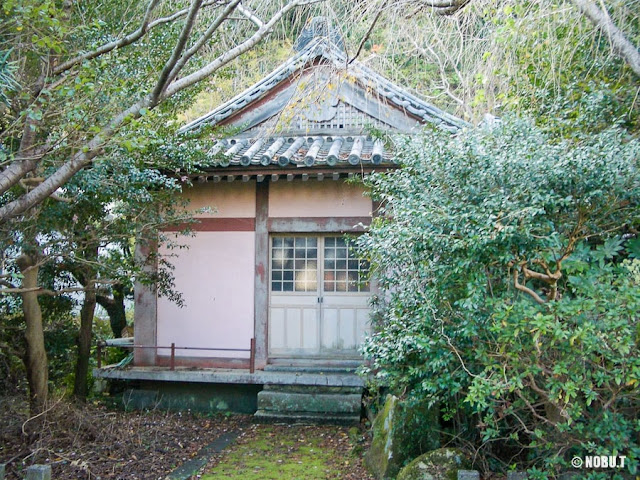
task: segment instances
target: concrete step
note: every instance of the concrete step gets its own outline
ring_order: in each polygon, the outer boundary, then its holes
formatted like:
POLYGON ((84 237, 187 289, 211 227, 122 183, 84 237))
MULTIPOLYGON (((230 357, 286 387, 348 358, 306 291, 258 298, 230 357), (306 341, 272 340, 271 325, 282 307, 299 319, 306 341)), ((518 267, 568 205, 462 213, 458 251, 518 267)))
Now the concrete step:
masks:
POLYGON ((344 413, 331 413, 293 412, 286 413, 269 411, 258 410, 254 416, 254 421, 258 423, 276 423, 318 425, 342 425, 347 426, 360 424, 360 415, 344 413))
POLYGON ((270 364, 265 366, 264 370, 270 372, 284 372, 307 373, 354 373, 358 367, 342 366, 324 366, 310 365, 306 366, 286 365, 272 365, 270 364))
POLYGON ((288 412, 338 413, 345 413, 360 414, 361 408, 362 394, 327 394, 305 393, 296 393, 272 391, 266 391, 264 390, 258 393, 258 409, 265 411, 288 412))
POLYGON ((263 388, 266 391, 272 391, 307 394, 311 392, 317 394, 357 394, 362 395, 363 391, 363 386, 329 386, 315 385, 311 386, 307 385, 289 385, 269 384, 265 384, 263 388))
POLYGON ((363 364, 363 359, 333 358, 276 358, 269 360, 269 364, 264 369, 268 371, 291 371, 292 368, 296 371, 309 369, 315 371, 329 371, 332 369, 337 369, 337 371, 354 371, 363 364))
POLYGON ((257 404, 258 409, 255 415, 256 421, 275 422, 350 425, 357 424, 360 420, 362 397, 362 388, 354 387, 327 387, 279 385, 268 385, 258 393, 257 404))

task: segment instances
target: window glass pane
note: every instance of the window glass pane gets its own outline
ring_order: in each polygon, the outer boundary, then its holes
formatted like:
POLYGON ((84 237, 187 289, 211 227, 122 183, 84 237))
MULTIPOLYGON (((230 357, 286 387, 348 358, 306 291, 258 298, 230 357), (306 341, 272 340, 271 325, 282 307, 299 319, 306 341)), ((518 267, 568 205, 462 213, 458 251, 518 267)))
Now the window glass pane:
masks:
POLYGON ((318 241, 316 237, 296 236, 272 238, 272 256, 271 269, 272 291, 295 292, 310 292, 317 291, 317 271, 318 267, 317 260, 317 247, 318 241))
POLYGON ((304 269, 296 272, 295 283, 295 291, 313 291, 317 290, 317 273, 315 269, 304 269))
POLYGON ((364 292, 369 291, 369 287, 368 283, 363 281, 368 273, 368 266, 367 262, 359 260, 356 254, 349 246, 349 242, 343 237, 326 237, 324 240, 324 254, 325 258, 324 267, 325 272, 323 277, 324 285, 324 291, 329 292, 364 292))
POLYGON ((271 247, 271 287, 273 292, 315 292, 318 288, 318 243, 323 249, 322 279, 324 291, 329 292, 369 292, 369 285, 366 280, 369 267, 368 262, 358 259, 356 254, 349 246, 350 241, 341 236, 314 237, 310 236, 299 236, 277 237, 273 236, 271 247))
POLYGON ((335 284, 333 275, 331 275, 325 274, 324 283, 324 291, 327 292, 334 292, 335 290, 335 284))

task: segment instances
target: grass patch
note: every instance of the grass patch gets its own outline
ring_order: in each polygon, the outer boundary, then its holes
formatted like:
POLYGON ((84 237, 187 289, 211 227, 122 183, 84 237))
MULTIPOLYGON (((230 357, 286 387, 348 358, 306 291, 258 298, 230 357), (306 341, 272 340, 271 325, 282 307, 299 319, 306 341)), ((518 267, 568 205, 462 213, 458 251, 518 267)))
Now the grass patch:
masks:
POLYGON ((269 426, 261 425, 252 427, 244 437, 239 439, 229 450, 212 470, 202 476, 202 480, 211 480, 221 478, 250 480, 303 478, 306 480, 343 478, 341 467, 350 463, 352 459, 344 458, 342 445, 348 441, 347 435, 339 427, 320 430, 316 427, 286 426, 269 426))

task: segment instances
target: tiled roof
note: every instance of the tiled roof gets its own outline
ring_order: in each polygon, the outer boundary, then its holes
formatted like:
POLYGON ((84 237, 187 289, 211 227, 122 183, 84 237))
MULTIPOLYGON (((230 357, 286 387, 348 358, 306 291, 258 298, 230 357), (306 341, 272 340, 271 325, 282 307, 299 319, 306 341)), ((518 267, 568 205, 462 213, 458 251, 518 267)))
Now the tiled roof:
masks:
MULTIPOLYGON (((183 132, 195 129, 205 125, 215 125, 225 120, 251 103, 264 97, 279 84, 310 62, 319 58, 332 65, 337 69, 344 70, 348 60, 343 52, 324 37, 317 37, 302 49, 272 72, 257 83, 211 112, 183 126, 180 131, 183 132)), ((357 62, 352 62, 347 68, 349 75, 353 77, 361 84, 371 90, 372 94, 384 99, 390 103, 427 123, 437 125, 442 128, 454 132, 468 124, 461 119, 443 111, 396 85, 372 70, 357 62)))
POLYGON ((383 140, 362 136, 339 136, 335 137, 327 136, 286 136, 267 138, 222 140, 216 143, 208 154, 218 159, 218 166, 277 166, 284 167, 290 165, 299 167, 349 165, 353 166, 363 164, 376 165, 393 163, 391 152, 386 149, 383 140))

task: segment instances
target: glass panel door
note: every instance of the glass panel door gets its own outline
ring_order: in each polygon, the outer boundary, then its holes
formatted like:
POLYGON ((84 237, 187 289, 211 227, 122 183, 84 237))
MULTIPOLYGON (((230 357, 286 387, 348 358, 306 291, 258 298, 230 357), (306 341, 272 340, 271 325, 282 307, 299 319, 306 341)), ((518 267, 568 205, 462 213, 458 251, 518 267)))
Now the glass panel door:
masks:
POLYGON ((320 315, 318 285, 318 236, 274 236, 271 240, 271 287, 269 321, 269 343, 271 355, 292 355, 301 356, 319 354, 319 319, 320 315))
POLYGON ((369 309, 368 303, 370 284, 362 279, 367 278, 368 265, 357 258, 355 254, 344 237, 324 237, 323 256, 321 315, 321 330, 320 349, 327 354, 350 356, 358 356, 357 348, 361 344, 368 329, 369 309))
POLYGON ((357 258, 345 239, 340 236, 313 236, 291 235, 287 236, 275 236, 271 237, 270 267, 269 354, 273 356, 321 356, 358 357, 357 348, 361 343, 368 328, 368 314, 369 283, 362 281, 369 266, 357 258))

